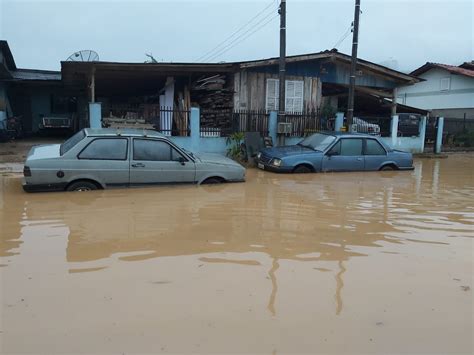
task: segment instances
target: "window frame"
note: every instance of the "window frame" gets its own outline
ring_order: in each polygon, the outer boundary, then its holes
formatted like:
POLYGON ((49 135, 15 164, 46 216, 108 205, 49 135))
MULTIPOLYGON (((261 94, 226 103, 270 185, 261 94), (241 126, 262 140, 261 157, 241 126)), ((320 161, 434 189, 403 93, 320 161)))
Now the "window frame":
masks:
MULTIPOLYGON (((300 113, 304 111, 304 80, 285 80, 285 112, 300 113), (301 85, 301 103, 297 110, 288 111, 287 106, 287 98, 295 99, 299 99, 300 97, 293 96, 289 97, 288 94, 288 85, 293 82, 296 88, 296 85, 301 85)), ((265 110, 270 111, 275 110, 279 110, 279 79, 271 78, 266 78, 265 95, 265 110), (275 98, 275 104, 273 108, 268 108, 268 102, 270 97, 269 94, 269 82, 275 82, 275 90, 276 90, 274 98, 275 98)))
POLYGON ((181 162, 178 160, 149 160, 135 159, 134 152, 135 154, 135 149, 134 142, 137 140, 156 142, 160 142, 168 145, 170 149, 170 158, 172 157, 172 153, 171 149, 173 149, 185 160, 182 162, 188 162, 189 158, 175 146, 168 141, 163 139, 158 139, 142 137, 134 137, 131 144, 131 160, 134 161, 141 162, 139 161, 150 162, 181 162))
POLYGON ((451 78, 449 77, 443 77, 441 78, 440 79, 440 90, 441 92, 445 92, 450 91, 451 87, 451 78), (444 88, 443 86, 443 82, 446 82, 447 84, 444 88))
POLYGON ((76 158, 79 160, 90 160, 111 161, 127 161, 129 156, 129 138, 127 137, 94 137, 91 141, 87 143, 85 147, 77 154, 76 158), (112 159, 92 158, 81 158, 80 156, 94 141, 101 140, 110 140, 112 139, 116 139, 125 140, 126 142, 126 151, 125 149, 126 154, 124 159, 112 159))

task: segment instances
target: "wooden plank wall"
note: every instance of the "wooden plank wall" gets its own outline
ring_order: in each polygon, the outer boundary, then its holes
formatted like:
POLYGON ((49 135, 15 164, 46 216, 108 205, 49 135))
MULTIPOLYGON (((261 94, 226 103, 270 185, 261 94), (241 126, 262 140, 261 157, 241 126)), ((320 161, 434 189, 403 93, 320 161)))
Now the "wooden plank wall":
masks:
MULTIPOLYGON (((234 97, 234 109, 249 109, 254 110, 265 109, 266 99, 266 79, 279 79, 277 74, 250 72, 244 70, 234 74, 234 88, 235 92, 234 97)), ((304 80, 304 89, 303 97, 304 101, 303 106, 305 110, 312 110, 320 107, 322 99, 322 85, 321 80, 317 77, 287 76, 287 80, 304 80)))

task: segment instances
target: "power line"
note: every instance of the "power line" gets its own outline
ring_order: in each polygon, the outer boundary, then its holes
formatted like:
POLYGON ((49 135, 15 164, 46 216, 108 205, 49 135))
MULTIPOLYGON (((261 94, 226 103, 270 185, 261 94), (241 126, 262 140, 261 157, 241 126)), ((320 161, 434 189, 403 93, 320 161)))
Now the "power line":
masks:
POLYGON ((351 24, 341 37, 334 45, 332 48, 336 48, 337 49, 350 34, 352 31, 353 24, 351 22, 351 24))
POLYGON ((259 12, 249 20, 221 42, 203 55, 196 59, 196 61, 200 61, 209 56, 213 54, 216 50, 219 51, 222 49, 221 47, 228 41, 233 38, 261 15, 267 10, 271 7, 275 5, 275 3, 279 0, 273 0, 272 2, 267 5, 264 9, 259 12))
MULTIPOLYGON (((232 41, 222 48, 217 52, 211 55, 207 60, 210 61, 215 58, 226 52, 232 48, 239 44, 266 25, 279 16, 280 15, 275 15, 267 21, 262 24, 262 23, 258 26, 251 27, 251 28, 241 34, 232 41)), ((273 14, 269 14, 262 19, 262 21, 266 20, 273 14)))
MULTIPOLYGON (((244 41, 252 35, 257 32, 264 27, 274 20, 279 17, 279 15, 275 15, 275 16, 271 18, 260 26, 256 28, 250 33, 239 41, 229 47, 225 46, 229 48, 224 48, 219 52, 215 54, 210 58, 207 60, 210 61, 219 56, 227 52, 244 41)), ((232 44, 231 42, 229 45, 232 44)))

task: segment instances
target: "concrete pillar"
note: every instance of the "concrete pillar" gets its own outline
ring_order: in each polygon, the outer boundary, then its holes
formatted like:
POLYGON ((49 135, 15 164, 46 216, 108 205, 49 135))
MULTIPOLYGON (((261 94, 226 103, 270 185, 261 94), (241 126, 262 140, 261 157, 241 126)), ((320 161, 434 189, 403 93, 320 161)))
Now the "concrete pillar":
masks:
POLYGON ((90 103, 89 104, 89 127, 92 128, 101 128, 102 126, 101 102, 92 102, 90 103))
POLYGON ((437 131, 436 135, 435 152, 437 154, 441 153, 442 141, 444 125, 444 117, 439 117, 438 120, 437 131))
POLYGON ((269 131, 269 135, 272 139, 274 145, 276 146, 277 142, 277 137, 278 119, 278 115, 277 111, 270 111, 269 118, 268 127, 269 131))
POLYGON ((427 118, 428 117, 425 116, 421 117, 419 128, 419 136, 421 148, 420 154, 424 152, 425 142, 426 130, 427 122, 427 118))
POLYGON ((337 112, 336 115, 334 130, 335 131, 340 131, 342 126, 343 126, 344 122, 344 113, 342 112, 337 112))
POLYGON ((199 151, 200 133, 200 109, 195 107, 191 107, 190 120, 190 125, 191 133, 190 131, 191 139, 191 144, 192 150, 197 151, 199 151))
POLYGON ((392 148, 396 148, 395 147, 397 143, 398 133, 398 129, 399 117, 398 115, 394 115, 393 117, 392 115, 391 125, 390 129, 391 135, 392 148))

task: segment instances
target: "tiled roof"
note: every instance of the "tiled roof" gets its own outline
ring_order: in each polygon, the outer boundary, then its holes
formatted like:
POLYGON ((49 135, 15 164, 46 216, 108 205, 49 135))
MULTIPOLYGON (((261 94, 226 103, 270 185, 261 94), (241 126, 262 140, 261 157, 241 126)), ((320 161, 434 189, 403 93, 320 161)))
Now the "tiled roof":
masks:
POLYGON ((417 69, 410 74, 416 76, 417 76, 429 70, 434 68, 438 68, 446 70, 454 74, 462 75, 474 78, 474 69, 469 69, 469 65, 465 65, 466 63, 461 66, 456 66, 438 63, 433 63, 427 62, 426 64, 417 69))

